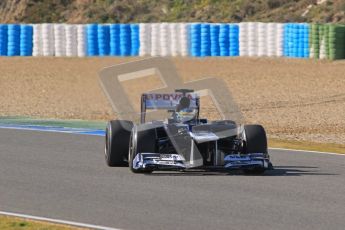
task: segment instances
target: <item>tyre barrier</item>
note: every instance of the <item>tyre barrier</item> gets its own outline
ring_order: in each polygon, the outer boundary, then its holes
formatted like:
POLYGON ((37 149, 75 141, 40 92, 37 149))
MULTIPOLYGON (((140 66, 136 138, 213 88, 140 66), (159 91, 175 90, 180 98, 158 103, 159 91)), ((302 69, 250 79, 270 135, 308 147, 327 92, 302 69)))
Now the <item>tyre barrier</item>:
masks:
POLYGON ((258 23, 257 26, 257 33, 258 43, 257 52, 257 56, 266 56, 270 57, 279 56, 277 57, 283 56, 283 29, 282 24, 276 23, 258 23))
POLYGON ((319 34, 318 34, 320 41, 319 54, 319 58, 322 59, 326 59, 328 54, 328 36, 326 36, 328 33, 328 28, 329 27, 321 25, 319 29, 319 34))
POLYGON ((32 56, 32 52, 33 44, 32 46, 33 36, 33 27, 29 25, 21 25, 20 28, 20 56, 32 56))
POLYGON ((219 30, 220 26, 217 24, 213 25, 210 25, 210 52, 211 56, 218 56, 220 55, 219 38, 219 30))
POLYGON ((154 56, 159 56, 160 52, 160 38, 159 40, 160 34, 160 27, 158 23, 155 23, 151 24, 151 40, 150 45, 151 49, 150 52, 151 56, 156 57, 154 56))
POLYGON ((159 56, 171 56, 169 47, 170 48, 169 36, 169 31, 168 24, 166 23, 160 23, 159 28, 160 33, 159 34, 159 42, 160 52, 159 56))
POLYGON ((77 56, 80 57, 85 57, 86 55, 87 48, 86 39, 86 26, 84 25, 77 25, 77 44, 77 56))
POLYGON ((242 56, 246 56, 248 55, 247 38, 247 23, 240 23, 239 26, 239 55, 242 56))
POLYGON ((151 56, 187 56, 189 53, 188 37, 189 38, 188 32, 189 32, 187 23, 154 23, 150 24, 140 24, 139 33, 139 38, 140 45, 139 50, 140 56, 150 55, 151 56))
POLYGON ((0 56, 7 56, 7 43, 8 35, 7 31, 8 33, 7 27, 8 29, 7 25, 1 24, 0 25, 0 56))
POLYGON ((310 38, 309 42, 310 48, 310 57, 312 58, 319 59, 320 57, 320 34, 319 36, 320 29, 320 25, 318 24, 312 24, 310 28, 310 38))
POLYGON ((109 30, 109 42, 110 42, 109 46, 110 52, 109 54, 112 56, 119 56, 120 54, 120 47, 119 49, 120 43, 120 39, 119 34, 120 28, 119 24, 111 24, 109 30))
POLYGON ((189 28, 189 34, 190 38, 189 42, 190 46, 190 56, 198 57, 215 56, 239 56, 239 26, 235 24, 214 24, 204 23, 200 24, 196 23, 197 24, 191 24, 189 28))
POLYGON ((54 29, 54 25, 52 24, 42 24, 41 30, 42 48, 42 52, 43 56, 55 56, 55 50, 54 29))
POLYGON ((60 57, 66 56, 66 35, 65 26, 62 24, 55 24, 54 27, 54 40, 55 56, 60 57))
POLYGON ((327 24, 323 25, 317 24, 311 24, 310 29, 310 57, 317 59, 331 59, 329 60, 345 59, 345 25, 327 24))
POLYGON ((279 57, 283 56, 283 24, 277 23, 239 23, 239 56, 258 56, 279 57))
POLYGON ((139 51, 139 55, 142 56, 150 55, 151 49, 151 25, 146 23, 140 23, 139 28, 139 38, 140 44, 139 51))
POLYGON ((131 33, 130 31, 131 37, 131 51, 130 55, 133 56, 138 56, 139 54, 140 43, 139 34, 139 25, 137 24, 131 24, 130 27, 131 33))
POLYGON ((276 26, 276 33, 275 31, 276 36, 275 40, 276 48, 276 55, 277 57, 281 57, 284 56, 284 24, 282 23, 277 23, 276 26))
POLYGON ((34 25, 33 26, 33 56, 41 56, 43 55, 43 51, 42 33, 42 25, 40 24, 36 24, 34 25))
POLYGON ((19 56, 20 54, 20 25, 16 24, 9 24, 7 28, 8 37, 7 44, 7 56, 19 56))
POLYGON ((310 56, 309 51, 310 53, 309 46, 309 25, 304 23, 299 24, 293 23, 289 23, 284 25, 284 56, 288 57, 309 58, 310 56))
POLYGON ((69 57, 73 57, 77 56, 77 29, 76 25, 66 25, 65 29, 66 39, 66 56, 69 57))
POLYGON ((227 24, 221 24, 219 30, 219 42, 220 52, 220 56, 229 56, 229 25, 227 24))
POLYGON ((190 56, 195 57, 200 57, 200 51, 201 45, 200 43, 201 39, 200 40, 201 32, 201 24, 191 24, 189 28, 189 35, 190 39, 189 43, 190 47, 190 56))
POLYGON ((267 41, 269 36, 268 33, 268 24, 264 23, 258 23, 257 26, 257 37, 258 41, 257 50, 257 56, 267 56, 268 52, 268 46, 267 41))
POLYGON ((238 25, 230 24, 229 27, 229 56, 239 56, 239 27, 238 25))
POLYGON ((97 31, 98 51, 99 56, 108 56, 110 52, 110 26, 108 25, 98 25, 97 31))
POLYGON ((178 27, 178 32, 179 38, 178 38, 180 46, 179 47, 179 52, 181 56, 187 56, 190 54, 188 53, 189 47, 189 37, 188 39, 189 24, 185 23, 180 23, 178 27))
POLYGON ((219 23, 151 23, 129 24, 95 24, 79 25, 57 24, 35 24, 31 25, 7 24, 0 24, 0 56, 67 56, 71 57, 98 56, 186 56, 198 57, 219 56, 257 56, 302 58, 331 59, 329 60, 345 59, 345 25, 335 24, 277 23, 242 22, 237 24, 219 23))
POLYGON ((195 57, 200 57, 200 42, 201 28, 201 24, 191 24, 189 28, 189 39, 190 37, 189 44, 190 48, 189 52, 190 56, 195 57))
POLYGON ((99 54, 98 49, 98 25, 96 24, 90 24, 88 25, 87 26, 87 55, 90 56, 96 56, 99 54))
POLYGON ((329 50, 328 54, 329 54, 327 58, 333 60, 340 59, 344 59, 345 57, 345 26, 343 25, 327 25, 329 28, 328 34, 329 40, 328 38, 329 46, 329 50))
POLYGON ((258 23, 251 22, 247 24, 247 36, 246 34, 247 44, 248 56, 252 57, 254 56, 258 56, 258 23))
POLYGON ((178 24, 176 23, 171 23, 170 22, 169 27, 170 47, 170 52, 171 56, 176 56, 180 55, 179 48, 179 37, 178 24))
POLYGON ((210 48, 210 25, 208 24, 201 24, 200 31, 200 56, 203 57, 210 56, 211 52, 210 51, 211 46, 210 48))
POLYGON ((119 34, 120 40, 120 56, 130 56, 131 52, 131 29, 129 24, 120 24, 120 30, 119 34))

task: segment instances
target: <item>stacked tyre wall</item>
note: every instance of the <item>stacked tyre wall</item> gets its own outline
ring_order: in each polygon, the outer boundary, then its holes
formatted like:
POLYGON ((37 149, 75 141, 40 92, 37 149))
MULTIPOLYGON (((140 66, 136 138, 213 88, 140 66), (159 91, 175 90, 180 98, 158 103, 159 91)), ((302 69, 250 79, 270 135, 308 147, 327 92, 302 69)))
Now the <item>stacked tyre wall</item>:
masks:
POLYGON ((60 57, 111 56, 157 56, 226 57, 244 56, 255 57, 282 57, 328 59, 332 60, 339 59, 345 59, 345 25, 332 24, 278 23, 245 22, 236 24, 230 23, 150 23, 128 24, 84 24, 80 25, 64 24, 0 24, 0 56, 56 56, 60 57))
POLYGON ((333 60, 340 59, 345 59, 345 26, 343 25, 325 24, 327 25, 316 24, 312 24, 310 32, 311 33, 310 40, 310 51, 311 57, 318 59, 329 59, 333 60))

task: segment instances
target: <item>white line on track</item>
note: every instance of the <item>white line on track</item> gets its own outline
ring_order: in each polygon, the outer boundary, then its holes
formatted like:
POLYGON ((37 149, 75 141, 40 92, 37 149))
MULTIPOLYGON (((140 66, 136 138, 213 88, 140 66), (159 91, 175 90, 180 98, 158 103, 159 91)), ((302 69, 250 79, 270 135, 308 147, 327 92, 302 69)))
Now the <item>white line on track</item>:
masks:
POLYGON ((317 151, 305 150, 292 149, 278 148, 268 148, 271 150, 287 151, 300 152, 315 153, 325 154, 332 155, 345 156, 345 154, 338 153, 328 152, 317 151))
POLYGON ((9 212, 0 211, 0 215, 10 216, 15 217, 23 218, 33 220, 48 222, 73 226, 77 227, 93 229, 100 230, 119 230, 121 229, 95 225, 82 223, 78 222, 63 220, 50 218, 35 216, 22 214, 9 212))
POLYGON ((48 130, 40 129, 31 128, 21 127, 14 127, 8 126, 10 127, 4 126, 0 126, 0 129, 4 129, 21 130, 31 131, 44 132, 61 133, 73 134, 86 135, 98 136, 102 136, 104 135, 94 134, 90 133, 97 130, 81 130, 79 129, 73 130, 73 128, 70 128, 70 130, 66 130, 52 129, 46 129, 48 130), (91 132, 86 134, 85 133, 85 132, 91 132))

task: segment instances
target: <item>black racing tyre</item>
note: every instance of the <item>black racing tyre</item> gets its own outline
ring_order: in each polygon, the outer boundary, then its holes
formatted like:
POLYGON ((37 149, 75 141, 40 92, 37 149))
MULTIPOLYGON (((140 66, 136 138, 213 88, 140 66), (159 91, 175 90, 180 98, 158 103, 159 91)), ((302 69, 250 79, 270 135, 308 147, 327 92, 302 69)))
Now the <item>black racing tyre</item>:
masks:
POLYGON ((246 139, 245 146, 245 153, 263 153, 267 154, 267 138, 265 130, 261 125, 246 125, 244 126, 246 139))
POLYGON ((138 131, 136 128, 134 128, 130 137, 129 154, 129 166, 131 171, 135 173, 150 173, 154 170, 148 169, 134 169, 133 166, 133 161, 137 154, 140 153, 152 153, 156 152, 156 138, 155 129, 151 129, 143 130, 138 131))
MULTIPOLYGON (((246 139, 245 143, 244 148, 246 154, 253 153, 262 153, 266 154, 268 153, 267 148, 267 138, 265 130, 261 125, 246 125, 244 126, 246 139)), ((247 174, 256 175, 264 173, 265 169, 266 168, 258 168, 242 170, 247 174)))
POLYGON ((108 122, 106 129, 105 142, 105 158, 107 165, 111 167, 120 166, 128 166, 128 156, 129 142, 131 131, 133 127, 133 123, 131 121, 119 120, 113 120, 108 122))

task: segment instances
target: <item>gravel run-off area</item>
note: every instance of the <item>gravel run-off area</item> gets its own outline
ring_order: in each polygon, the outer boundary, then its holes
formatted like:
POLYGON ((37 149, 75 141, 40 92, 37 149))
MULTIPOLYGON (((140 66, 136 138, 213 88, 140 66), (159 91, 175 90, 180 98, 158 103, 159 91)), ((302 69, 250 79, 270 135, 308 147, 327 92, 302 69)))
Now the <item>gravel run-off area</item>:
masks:
MULTIPOLYGON (((228 87, 243 116, 246 123, 259 123, 264 125, 270 137, 282 139, 345 144, 345 61, 327 61, 313 60, 254 58, 205 58, 201 59, 187 58, 173 58, 172 60, 184 81, 190 81, 210 77, 214 77, 222 79, 228 87)), ((2 57, 0 61, 0 116, 25 116, 41 118, 100 120, 114 119, 116 116, 100 86, 98 73, 102 68, 117 64, 140 59, 138 58, 90 58, 16 57, 12 58, 2 57)), ((134 107, 139 108, 139 93, 162 85, 157 76, 151 76, 144 79, 126 82, 123 86, 130 96, 134 107)), ((214 107, 207 97, 202 100, 202 116, 217 117, 214 113, 214 107)))

